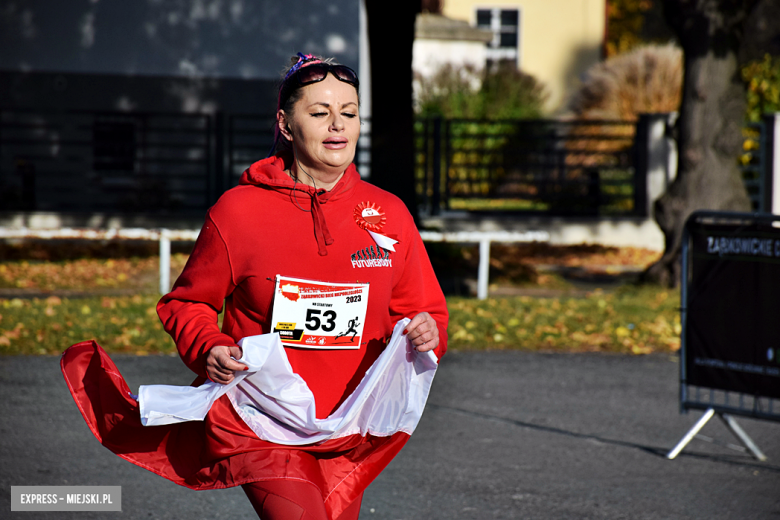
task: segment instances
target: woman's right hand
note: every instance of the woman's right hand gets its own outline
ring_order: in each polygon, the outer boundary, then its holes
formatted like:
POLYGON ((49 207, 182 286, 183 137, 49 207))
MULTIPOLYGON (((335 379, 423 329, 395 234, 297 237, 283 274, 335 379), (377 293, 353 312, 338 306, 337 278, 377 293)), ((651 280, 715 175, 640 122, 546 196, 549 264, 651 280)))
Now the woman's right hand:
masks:
POLYGON ((234 372, 246 370, 249 368, 242 363, 235 360, 242 358, 242 350, 236 346, 215 346, 209 350, 206 360, 206 372, 209 379, 217 383, 226 384, 231 382, 234 377, 234 372))

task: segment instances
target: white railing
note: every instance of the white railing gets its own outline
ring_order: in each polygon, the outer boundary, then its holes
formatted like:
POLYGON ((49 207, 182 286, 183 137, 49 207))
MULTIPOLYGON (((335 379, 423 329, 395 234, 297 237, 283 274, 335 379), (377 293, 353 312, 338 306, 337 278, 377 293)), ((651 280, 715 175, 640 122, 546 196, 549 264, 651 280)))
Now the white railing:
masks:
POLYGON ((549 233, 543 231, 511 232, 505 231, 495 231, 491 232, 479 231, 445 232, 422 231, 420 234, 424 242, 479 243, 479 258, 477 292, 478 299, 486 299, 488 295, 489 275, 490 243, 495 242, 513 243, 524 242, 549 242, 549 233))
POLYGON ((78 228, 39 229, 19 228, 0 228, 0 239, 20 239, 27 238, 50 239, 110 240, 118 239, 134 240, 159 241, 159 254, 160 258, 159 273, 159 289, 161 294, 167 293, 170 289, 170 240, 187 241, 193 241, 197 239, 200 231, 186 230, 152 229, 134 228, 107 229, 105 230, 78 228))
MULTIPOLYGON (((26 238, 53 239, 108 240, 114 239, 159 241, 160 264, 159 269, 159 288, 161 295, 170 291, 170 241, 195 241, 200 231, 194 230, 178 230, 130 228, 99 230, 95 229, 73 228, 43 229, 15 228, 0 228, 0 239, 22 239, 26 238)), ((457 232, 443 232, 423 231, 420 234, 424 242, 479 243, 480 256, 478 270, 477 298, 484 299, 488 296, 490 247, 491 242, 517 243, 522 242, 549 242, 549 233, 542 231, 514 232, 499 231, 489 232, 479 231, 457 232)))

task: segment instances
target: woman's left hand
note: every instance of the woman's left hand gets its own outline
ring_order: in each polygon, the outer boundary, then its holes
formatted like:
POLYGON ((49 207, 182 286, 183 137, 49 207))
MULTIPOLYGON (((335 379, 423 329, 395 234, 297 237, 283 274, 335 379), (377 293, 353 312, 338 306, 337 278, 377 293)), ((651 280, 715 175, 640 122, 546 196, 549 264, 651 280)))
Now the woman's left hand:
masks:
POLYGON ((437 324, 428 312, 421 312, 415 316, 407 325, 404 331, 408 338, 416 349, 421 352, 429 351, 437 347, 439 343, 439 333, 437 324))

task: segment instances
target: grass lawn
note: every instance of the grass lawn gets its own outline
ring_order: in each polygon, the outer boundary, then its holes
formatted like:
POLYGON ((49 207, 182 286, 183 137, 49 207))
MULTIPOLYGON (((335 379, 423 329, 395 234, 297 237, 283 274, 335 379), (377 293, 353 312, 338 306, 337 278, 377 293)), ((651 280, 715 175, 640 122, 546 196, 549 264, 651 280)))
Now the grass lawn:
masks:
POLYGON ((449 336, 451 349, 522 349, 567 352, 598 351, 639 354, 676 351, 680 346, 679 292, 670 292, 656 288, 622 287, 612 292, 594 291, 583 297, 534 298, 526 296, 487 299, 483 301, 461 298, 447 299, 450 316, 449 336))
POLYGON ((58 354, 72 344, 86 340, 95 339, 107 351, 144 355, 152 353, 176 353, 175 344, 164 331, 155 311, 155 306, 159 297, 147 294, 121 297, 95 297, 70 299, 53 296, 43 299, 21 299, 17 298, 0 300, 0 354, 58 354))
MULTIPOLYGON (((447 300, 450 312, 449 345, 452 350, 514 349, 565 352, 597 351, 636 354, 676 351, 679 347, 679 292, 653 287, 608 284, 604 290, 591 285, 585 290, 560 272, 595 273, 604 275, 629 268, 641 268, 656 258, 657 254, 643 250, 594 246, 555 247, 538 244, 519 246, 500 246, 492 248, 491 279, 502 288, 520 288, 520 294, 483 300, 451 296, 447 300), (545 297, 524 296, 521 289, 548 289, 545 297)), ((158 258, 151 255, 110 258, 52 258, 50 254, 14 253, 27 259, 11 258, 0 252, 0 292, 0 354, 60 354, 68 345, 95 338, 107 351, 138 354, 176 354, 173 342, 163 330, 155 311, 158 258), (100 291, 102 295, 72 298, 61 295, 68 290, 88 293, 100 291)), ((432 246, 430 251, 438 276, 468 276, 475 273, 478 257, 473 248, 432 246)), ((178 252, 172 259, 173 280, 183 267, 188 255, 178 252)))

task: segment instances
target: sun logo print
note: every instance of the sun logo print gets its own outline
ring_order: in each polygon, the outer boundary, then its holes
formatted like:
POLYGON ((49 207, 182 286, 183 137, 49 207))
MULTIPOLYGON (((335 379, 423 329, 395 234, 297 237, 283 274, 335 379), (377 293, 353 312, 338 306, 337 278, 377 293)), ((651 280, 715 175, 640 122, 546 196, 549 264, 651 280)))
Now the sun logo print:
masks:
POLYGON ((353 212, 353 216, 357 225, 362 229, 374 232, 380 233, 386 222, 386 217, 384 212, 379 205, 369 202, 360 202, 355 208, 353 212))

